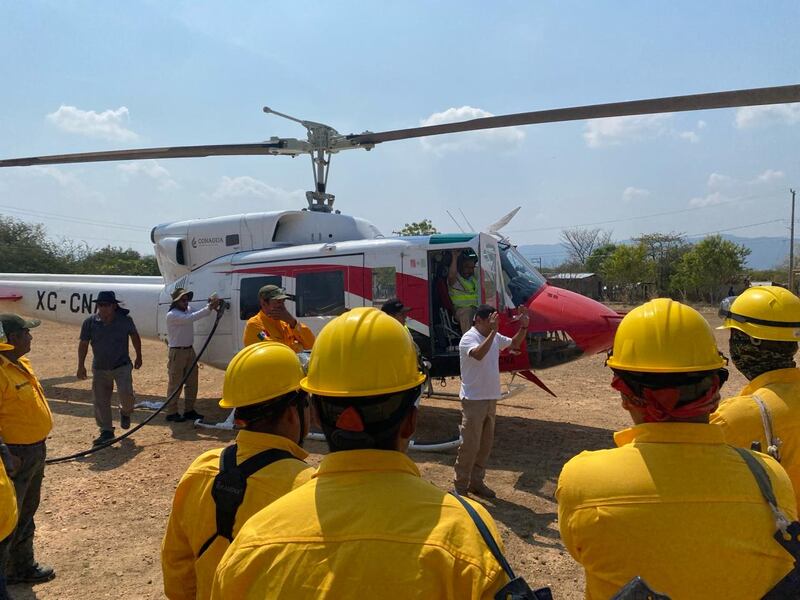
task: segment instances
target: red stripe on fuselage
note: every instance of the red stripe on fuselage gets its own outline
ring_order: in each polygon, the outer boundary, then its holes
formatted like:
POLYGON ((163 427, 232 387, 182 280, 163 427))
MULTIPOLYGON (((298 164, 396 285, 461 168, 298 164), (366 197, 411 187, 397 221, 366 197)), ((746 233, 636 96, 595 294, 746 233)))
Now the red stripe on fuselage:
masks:
MULTIPOLYGON (((349 293, 371 301, 373 297, 372 290, 372 269, 349 265, 325 264, 303 265, 261 266, 234 270, 230 273, 239 273, 277 275, 296 278, 298 274, 342 271, 346 272, 345 281, 345 290, 349 293)), ((408 306, 412 307, 409 317, 429 327, 428 288, 427 280, 403 274, 397 272, 396 279, 398 297, 408 306)))

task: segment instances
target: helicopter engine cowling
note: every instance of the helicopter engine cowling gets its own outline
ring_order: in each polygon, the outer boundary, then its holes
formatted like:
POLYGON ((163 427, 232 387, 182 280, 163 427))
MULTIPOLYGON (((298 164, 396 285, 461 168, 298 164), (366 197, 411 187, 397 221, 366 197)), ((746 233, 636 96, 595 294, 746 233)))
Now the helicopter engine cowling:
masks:
POLYGON ((382 237, 381 232, 369 222, 363 219, 337 213, 324 213, 301 210, 276 212, 254 213, 192 220, 159 225, 152 229, 151 236, 160 270, 168 284, 204 265, 220 257, 241 252, 315 243, 331 243, 382 237))

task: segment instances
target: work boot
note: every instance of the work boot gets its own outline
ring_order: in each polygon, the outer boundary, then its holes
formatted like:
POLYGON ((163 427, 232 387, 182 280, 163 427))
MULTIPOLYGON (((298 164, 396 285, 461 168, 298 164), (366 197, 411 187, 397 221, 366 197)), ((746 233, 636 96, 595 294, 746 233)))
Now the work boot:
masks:
POLYGON ((21 571, 15 571, 8 575, 6 579, 8 584, 28 583, 33 584, 46 582, 52 580, 55 576, 55 572, 51 567, 34 562, 34 563, 21 571))
POLYGON ((129 429, 131 424, 131 420, 130 415, 121 415, 120 418, 120 427, 125 430, 129 429))
POLYGON ((169 422, 184 422, 185 420, 184 416, 177 412, 169 414, 164 418, 169 422))
POLYGON ((205 417, 194 410, 184 412, 183 416, 184 420, 191 421, 201 420, 205 417))
POLYGON ((467 496, 468 494, 468 488, 457 484, 454 484, 453 491, 462 496, 467 496))
POLYGON ((113 430, 101 430, 100 436, 93 440, 93 446, 99 446, 104 444, 110 440, 114 439, 115 436, 113 430))
POLYGON ((483 498, 490 499, 496 498, 497 495, 495 491, 488 487, 484 482, 482 482, 475 484, 470 484, 469 491, 478 496, 483 498))

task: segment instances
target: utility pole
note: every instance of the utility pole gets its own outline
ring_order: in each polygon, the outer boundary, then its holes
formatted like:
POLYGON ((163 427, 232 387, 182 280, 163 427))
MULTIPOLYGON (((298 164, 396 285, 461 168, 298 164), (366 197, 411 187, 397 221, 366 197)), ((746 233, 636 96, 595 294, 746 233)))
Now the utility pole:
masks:
POLYGON ((790 188, 790 192, 792 197, 791 213, 790 234, 789 259, 789 290, 793 293, 795 293, 794 277, 794 236, 795 214, 795 190, 790 188))

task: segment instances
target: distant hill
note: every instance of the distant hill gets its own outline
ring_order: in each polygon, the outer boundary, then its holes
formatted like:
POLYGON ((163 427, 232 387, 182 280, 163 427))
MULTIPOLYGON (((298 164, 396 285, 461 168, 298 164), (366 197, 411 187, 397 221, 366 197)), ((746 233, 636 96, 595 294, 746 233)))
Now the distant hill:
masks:
MULTIPOLYGON (((758 237, 750 238, 724 234, 723 238, 751 249, 751 253, 747 261, 747 266, 753 269, 770 269, 784 261, 788 255, 789 247, 789 239, 778 237, 758 237)), ((517 249, 536 266, 553 267, 564 262, 567 258, 567 253, 560 244, 532 244, 528 245, 520 245, 517 249)), ((701 241, 701 237, 687 238, 691 242, 701 241)), ((800 246, 796 245, 796 254, 800 254, 800 246)), ((629 239, 622 243, 630 243, 629 239)))

